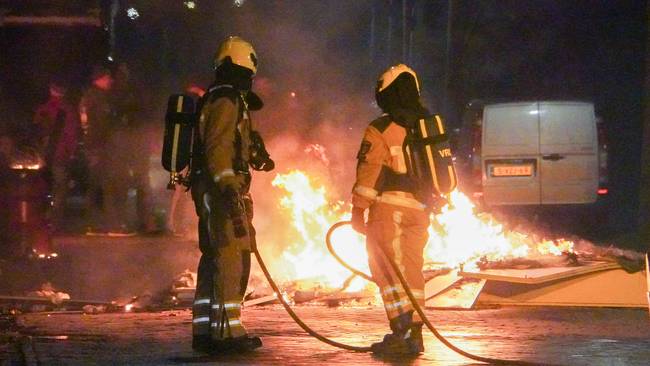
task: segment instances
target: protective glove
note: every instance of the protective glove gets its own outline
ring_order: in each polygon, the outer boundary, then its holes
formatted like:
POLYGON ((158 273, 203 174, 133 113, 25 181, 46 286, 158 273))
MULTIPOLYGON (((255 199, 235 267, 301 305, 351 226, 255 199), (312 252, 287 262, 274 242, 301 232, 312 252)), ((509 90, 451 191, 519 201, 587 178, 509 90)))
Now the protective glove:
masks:
POLYGON ((228 212, 228 215, 232 222, 235 237, 240 238, 247 235, 246 222, 246 214, 243 197, 240 193, 230 188, 227 188, 223 193, 225 205, 228 212))
POLYGON ((364 208, 357 207, 353 207, 352 210, 351 224, 353 229, 359 233, 365 235, 366 233, 365 210, 364 208))
POLYGON ((254 170, 267 172, 273 170, 275 166, 274 161, 270 157, 269 153, 266 149, 265 144, 260 134, 256 131, 251 131, 250 134, 251 141, 250 150, 250 164, 254 170))

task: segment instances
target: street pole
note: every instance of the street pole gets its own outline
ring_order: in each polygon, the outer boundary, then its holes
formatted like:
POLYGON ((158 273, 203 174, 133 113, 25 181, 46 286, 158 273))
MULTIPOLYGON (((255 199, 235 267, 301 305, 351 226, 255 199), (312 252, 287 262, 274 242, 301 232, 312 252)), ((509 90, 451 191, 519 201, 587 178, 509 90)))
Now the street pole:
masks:
POLYGON ((116 39, 115 20, 120 9, 120 4, 118 0, 112 0, 109 10, 109 22, 108 26, 109 34, 109 54, 107 57, 108 61, 113 62, 115 55, 117 42, 116 39))
MULTIPOLYGON (((647 252, 650 248, 650 32, 646 32, 645 82, 644 111, 643 131, 642 140, 641 177, 639 197, 640 196, 638 222, 639 233, 642 241, 641 248, 647 252)), ((647 7, 648 12, 650 12, 650 2, 648 2, 647 7)))
POLYGON ((374 64, 375 60, 375 47, 376 39, 375 41, 376 23, 376 4, 373 2, 371 6, 371 12, 370 33, 369 50, 370 64, 374 64))
POLYGON ((452 33, 453 27, 453 0, 448 0, 447 24, 446 37, 446 47, 445 70, 443 93, 443 109, 445 117, 449 119, 451 111, 451 74, 452 68, 451 61, 452 63, 453 41, 452 33))
POLYGON ((402 62, 408 65, 409 61, 407 58, 408 41, 407 20, 407 0, 402 0, 402 62))
POLYGON ((414 23, 411 23, 409 29, 408 50, 408 59, 410 63, 412 63, 413 55, 414 30, 415 24, 416 10, 417 0, 415 0, 412 5, 411 8, 411 15, 410 20, 414 23))
POLYGON ((394 1, 390 0, 388 2, 388 13, 387 46, 387 53, 388 59, 391 64, 394 62, 392 55, 392 47, 393 19, 392 12, 393 6, 393 2, 394 1))

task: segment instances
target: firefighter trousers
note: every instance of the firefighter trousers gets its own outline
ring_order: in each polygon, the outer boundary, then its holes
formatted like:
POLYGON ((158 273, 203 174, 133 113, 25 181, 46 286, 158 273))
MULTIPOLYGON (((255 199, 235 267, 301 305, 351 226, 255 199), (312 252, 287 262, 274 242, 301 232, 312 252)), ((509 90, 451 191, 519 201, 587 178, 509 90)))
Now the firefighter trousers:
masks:
POLYGON ((251 249, 254 248, 255 233, 252 223, 252 202, 249 196, 245 196, 247 236, 237 238, 234 234, 233 224, 221 196, 212 192, 217 190, 205 190, 197 197, 193 188, 193 194, 199 219, 199 244, 202 255, 198 267, 196 292, 193 307, 193 317, 192 322, 193 336, 210 336, 214 340, 247 336, 246 330, 241 322, 241 306, 245 293, 250 272, 251 256, 251 249))
MULTIPOLYGON (((429 215, 427 211, 380 202, 376 202, 370 207, 367 228, 367 247, 370 271, 379 289, 389 321, 396 319, 401 315, 414 312, 413 306, 392 267, 387 261, 386 254, 395 262, 400 270, 419 305, 424 306, 423 251, 428 239, 429 215)), ((418 314, 413 313, 413 322, 422 322, 418 314)))

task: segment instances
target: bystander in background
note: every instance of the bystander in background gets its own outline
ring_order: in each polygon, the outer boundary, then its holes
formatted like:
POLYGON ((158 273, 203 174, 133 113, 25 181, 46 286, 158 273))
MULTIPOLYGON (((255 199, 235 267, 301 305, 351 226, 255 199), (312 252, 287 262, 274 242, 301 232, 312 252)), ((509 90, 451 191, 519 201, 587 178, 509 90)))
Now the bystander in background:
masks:
POLYGON ((106 197, 105 206, 110 233, 114 235, 130 235, 136 232, 154 232, 156 228, 151 207, 151 196, 149 180, 149 143, 147 139, 146 126, 142 105, 142 90, 133 79, 127 63, 120 63, 115 73, 115 81, 112 95, 115 115, 108 136, 107 149, 112 159, 107 160, 107 169, 112 173, 106 184, 106 197), (129 214, 129 192, 135 193, 135 217, 129 214))
POLYGON ((37 150, 52 174, 52 192, 54 196, 54 205, 52 215, 55 230, 59 232, 64 231, 65 217, 65 203, 68 191, 68 170, 77 146, 80 125, 76 108, 67 97, 67 88, 61 80, 52 80, 49 85, 49 99, 37 108, 33 120, 33 134, 37 150))
POLYGON ((112 93, 114 81, 109 69, 97 65, 93 70, 91 77, 91 84, 83 93, 79 106, 80 120, 83 132, 83 145, 88 167, 88 171, 86 195, 86 216, 88 228, 87 235, 104 234, 108 232, 109 226, 103 213, 103 205, 111 198, 106 197, 106 187, 114 172, 109 171, 108 167, 111 159, 110 153, 107 149, 109 133, 115 117, 115 112, 112 100, 112 93))

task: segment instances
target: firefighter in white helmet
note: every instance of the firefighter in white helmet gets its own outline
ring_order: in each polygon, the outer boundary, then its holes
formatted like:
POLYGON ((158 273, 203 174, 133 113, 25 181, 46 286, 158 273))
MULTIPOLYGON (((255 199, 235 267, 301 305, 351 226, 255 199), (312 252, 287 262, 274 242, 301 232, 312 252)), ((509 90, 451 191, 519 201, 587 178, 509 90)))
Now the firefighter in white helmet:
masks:
MULTIPOLYGON (((256 151, 249 111, 260 109, 263 103, 251 92, 252 82, 258 63, 256 54, 250 43, 238 37, 231 36, 221 43, 214 58, 215 81, 199 102, 197 112, 199 116, 198 125, 195 129, 195 138, 192 167, 192 195, 199 218, 199 243, 202 254, 198 268, 198 280, 193 307, 193 348, 198 351, 213 353, 232 351, 239 352, 248 351, 261 346, 261 338, 249 336, 240 319, 242 302, 250 273, 251 251, 255 245, 255 231, 252 225, 252 203, 249 192, 251 177, 249 166, 260 168, 255 163, 256 151)), ((262 164, 264 170, 268 170, 269 165, 262 164)))
POLYGON ((386 260, 383 249, 400 268, 419 304, 424 306, 423 250, 428 238, 429 219, 431 208, 419 199, 417 190, 419 185, 407 171, 403 147, 408 128, 421 119, 431 117, 430 113, 420 103, 420 87, 415 72, 406 65, 400 64, 391 67, 380 76, 376 89, 376 101, 385 114, 370 123, 365 131, 357 159, 356 181, 353 188, 352 225, 354 229, 367 235, 367 248, 371 273, 379 288, 392 332, 384 337, 383 341, 372 345, 372 351, 381 354, 400 354, 415 355, 423 352, 422 323, 392 267, 386 260), (368 213, 367 225, 365 218, 366 209, 368 213))

